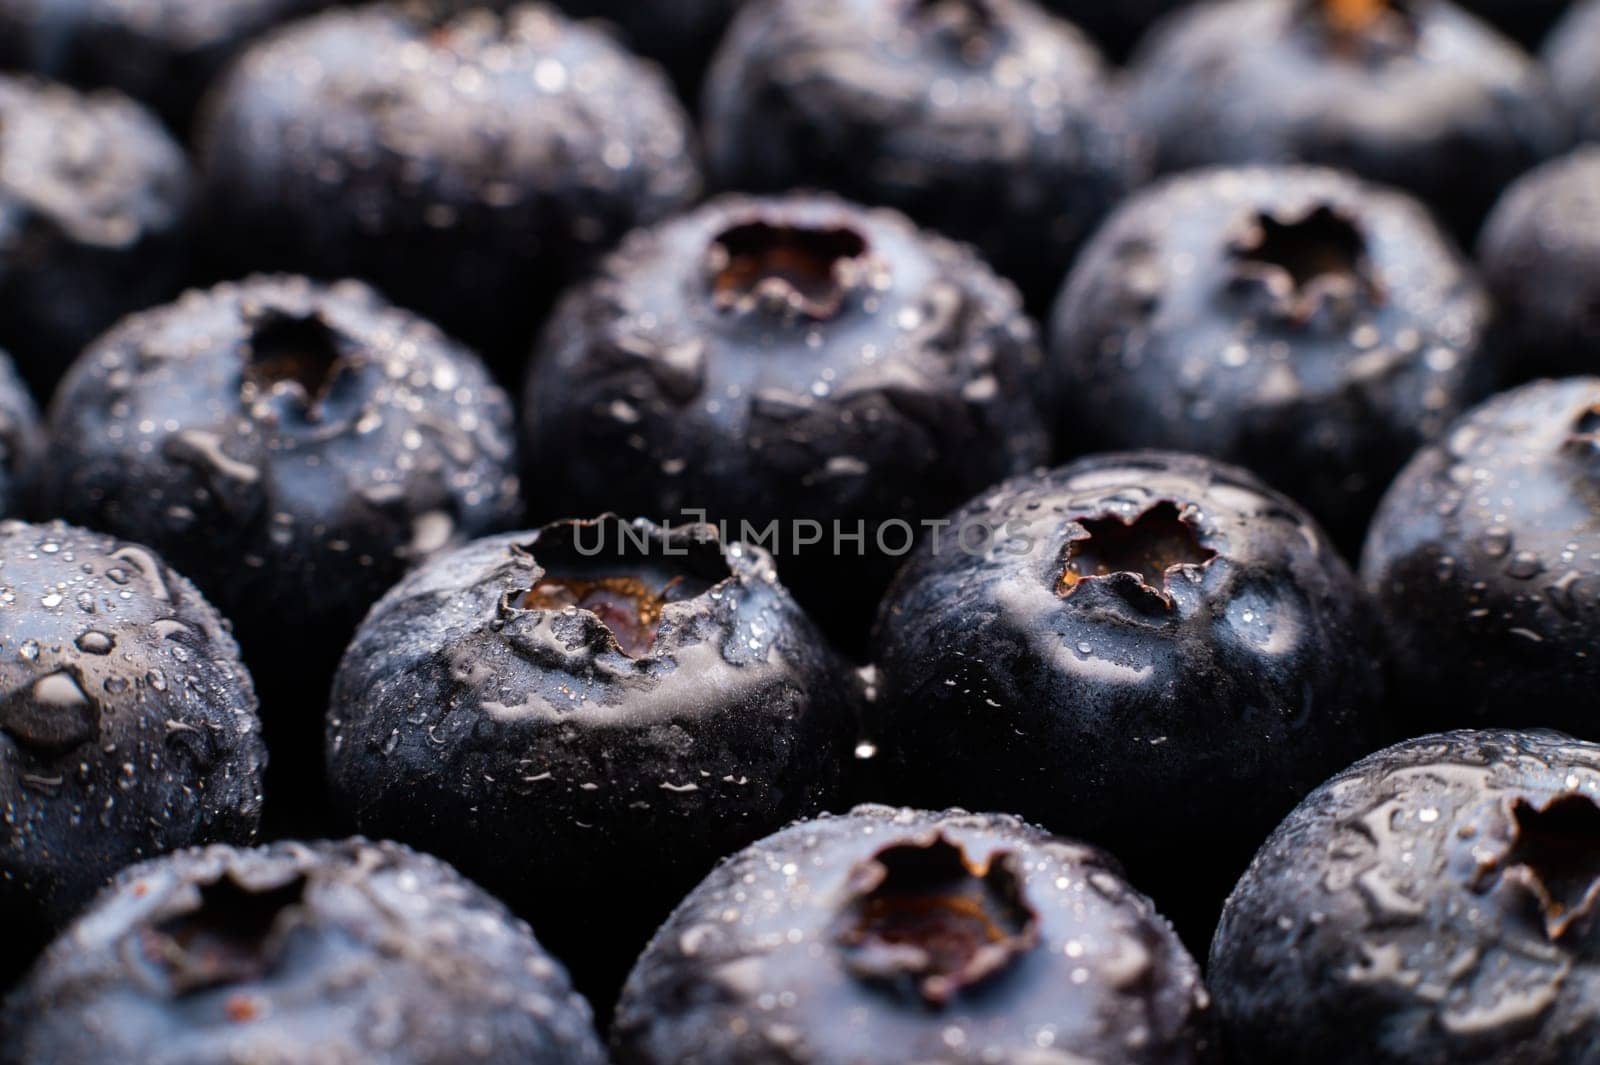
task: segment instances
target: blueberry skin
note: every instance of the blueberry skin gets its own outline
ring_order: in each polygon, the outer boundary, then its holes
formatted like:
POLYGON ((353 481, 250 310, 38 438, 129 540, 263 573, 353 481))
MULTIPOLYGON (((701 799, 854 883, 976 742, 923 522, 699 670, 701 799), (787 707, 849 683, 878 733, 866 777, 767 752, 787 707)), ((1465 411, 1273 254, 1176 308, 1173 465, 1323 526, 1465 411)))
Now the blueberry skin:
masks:
POLYGON ((274 25, 330 4, 330 0, 41 0, 0 0, 0 66, 31 71, 57 80, 89 88, 114 87, 152 107, 180 136, 189 129, 191 118, 210 81, 225 62, 251 38, 274 25))
POLYGON ((249 843, 255 835, 262 811, 263 748, 254 687, 226 623, 191 584, 145 546, 58 523, 40 525, 0 522, 0 571, 5 588, 0 617, 0 810, 0 919, 9 929, 0 950, 0 985, 122 866, 180 847, 212 841, 249 843))
POLYGON ((1055 308, 1049 348, 1066 454, 1149 446, 1201 453, 1246 466, 1308 508, 1352 558, 1358 553, 1370 517, 1389 482, 1414 452, 1488 391, 1493 372, 1487 336, 1491 307, 1471 268, 1419 204, 1407 197, 1331 171, 1312 168, 1213 169, 1171 179, 1131 197, 1086 249, 1055 308), (1341 261, 1306 264, 1326 255, 1341 261))
POLYGON ((710 58, 728 25, 746 0, 556 0, 562 10, 575 18, 598 18, 613 24, 631 49, 660 63, 672 78, 684 100, 696 101, 710 58))
POLYGON ((328 763, 335 801, 363 832, 388 834, 453 861, 524 914, 598 1001, 608 1002, 644 942, 677 901, 719 859, 797 817, 812 815, 835 801, 857 732, 844 670, 775 578, 770 557, 758 549, 706 539, 709 527, 664 528, 606 518, 482 540, 421 567, 379 602, 352 643, 335 681, 328 728, 328 763), (588 608, 533 608, 525 597, 545 580, 614 565, 617 570, 655 572, 697 582, 694 595, 666 606, 652 645, 624 649, 612 624, 588 608))
POLYGON ((1453 731, 1402 743, 1358 763, 1316 791, 1274 832, 1229 900, 1211 954, 1209 973, 1231 1061, 1243 1065, 1281 1062, 1422 1065, 1469 1061, 1486 1065, 1560 1065, 1592 1061, 1600 1041, 1600 975, 1591 928, 1597 878, 1595 826, 1600 820, 1600 748, 1556 732, 1453 731))
POLYGON ((1600 666, 1592 652, 1600 625, 1600 472, 1600 378, 1535 382, 1497 397, 1465 416, 1440 442, 1419 453, 1396 482, 1380 508, 1365 550, 1361 573, 1383 620, 1396 673, 1395 715, 1411 733, 1468 726, 1555 727, 1583 736, 1600 736, 1600 666))
POLYGON ((684 902, 642 956, 621 999, 611 1037, 617 1065, 738 1065, 800 1060, 826 1065, 861 1063, 1103 1061, 1140 1065, 1216 1061, 1209 1002, 1198 968, 1149 900, 1128 885, 1113 859, 1090 847, 1057 839, 1012 817, 861 806, 848 815, 796 824, 738 854, 716 870, 684 902), (977 887, 985 871, 1003 870, 1037 921, 1033 940, 986 978, 933 1007, 903 985, 864 978, 840 937, 851 921, 851 900, 886 854, 925 851, 953 847, 966 863, 966 884, 977 887))
POLYGON ((1516 380, 1600 371, 1600 146, 1588 146, 1530 172, 1508 190, 1486 224, 1479 251, 1484 277, 1494 296, 1498 313, 1499 348, 1509 376, 1516 380))
POLYGON ((1543 73, 1525 52, 1482 22, 1444 0, 1396 5, 1381 25, 1389 30, 1348 36, 1332 28, 1332 0, 1213 0, 1176 13, 1154 32, 1135 65, 1130 107, 1137 127, 1155 142, 1158 168, 1169 172, 1213 164, 1306 162, 1343 169, 1411 192, 1437 212, 1459 238, 1470 239, 1506 184, 1528 169, 1568 147, 1569 127, 1543 73))
POLYGON ((1580 136, 1589 141, 1600 140, 1600 1, 1586 0, 1575 5, 1551 35, 1542 55, 1557 93, 1579 124, 1580 136))
POLYGON ((210 1065, 219 1061, 326 1062, 335 1065, 453 1065, 466 1059, 491 1065, 604 1065, 587 1002, 571 991, 566 975, 506 908, 440 861, 394 844, 353 840, 317 843, 284 842, 249 851, 220 846, 186 851, 128 869, 52 947, 7 1005, 12 1036, 0 1059, 17 1064, 136 1061, 157 1065, 210 1065))
POLYGON ((0 517, 20 515, 30 498, 31 486, 36 479, 39 457, 42 452, 43 436, 37 406, 9 356, 0 350, 0 517))
POLYGON ((1146 161, 1102 57, 1078 30, 1026 0, 959 0, 944 4, 841 0, 763 0, 744 6, 712 66, 703 109, 709 171, 722 187, 771 192, 815 185, 861 202, 897 208, 933 230, 975 244, 999 273, 1018 284, 1031 300, 1046 301, 1064 275, 1078 247, 1116 202, 1146 175, 1146 161))
POLYGON ((930 538, 900 574, 883 605, 875 638, 882 689, 877 739, 895 800, 917 805, 1009 810, 1052 829, 1111 848, 1187 934, 1209 936, 1214 909, 1267 831, 1327 774, 1376 748, 1382 684, 1379 640, 1351 571, 1308 514, 1240 469, 1193 456, 1141 452, 1099 456, 1000 485, 955 513, 939 547, 930 538), (1117 565, 1064 591, 1079 554, 1131 524, 1135 548, 1155 551, 1162 579, 1117 565))
POLYGON ((184 283, 193 220, 194 180, 182 149, 146 110, 117 93, 85 94, 37 79, 0 75, 0 324, 0 344, 7 348, 36 395, 47 398, 65 369, 86 345, 123 315, 172 296, 184 283))
POLYGON ((834 638, 858 642, 911 534, 893 523, 935 518, 983 487, 1046 460, 1049 437, 1034 401, 1043 358, 1016 293, 968 250, 914 228, 903 216, 810 194, 776 198, 722 198, 668 224, 632 235, 593 279, 564 298, 534 355, 522 410, 531 509, 546 519, 609 510, 667 521, 694 509, 733 526, 780 524, 776 551, 784 582, 834 638), (839 306, 796 311, 799 292, 784 285, 775 299, 761 276, 731 305, 719 303, 719 285, 733 285, 714 266, 722 239, 747 232, 790 233, 865 249, 857 258, 813 262, 839 306), (865 549, 796 548, 793 523, 806 519, 851 532, 866 523, 865 549))
POLYGON ((701 188, 689 121, 661 75, 596 29, 572 23, 544 5, 513 4, 503 12, 381 5, 325 13, 285 28, 252 46, 221 81, 198 136, 209 212, 222 265, 233 270, 286 269, 328 277, 359 276, 489 354, 520 364, 536 322, 561 288, 634 226, 651 223, 692 202, 701 188))

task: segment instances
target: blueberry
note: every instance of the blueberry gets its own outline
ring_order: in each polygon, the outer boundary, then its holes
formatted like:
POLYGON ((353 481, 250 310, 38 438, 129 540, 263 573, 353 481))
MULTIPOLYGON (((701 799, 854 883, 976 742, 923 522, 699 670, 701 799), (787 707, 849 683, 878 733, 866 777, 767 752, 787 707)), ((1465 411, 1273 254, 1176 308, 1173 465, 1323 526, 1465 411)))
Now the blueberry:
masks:
POLYGON ((1587 140, 1600 140, 1600 0, 1585 0, 1576 4, 1550 37, 1543 55, 1556 91, 1578 121, 1581 135, 1587 140))
POLYGON ((90 341, 123 315, 172 295, 183 284, 192 219, 193 180, 182 149, 144 108, 115 93, 80 94, 65 87, 26 78, 0 76, 0 339, 38 395, 47 397, 66 367, 90 341))
POLYGON ((710 57, 727 26, 745 0, 557 0, 558 5, 573 17, 604 19, 617 27, 632 50, 662 63, 686 100, 696 100, 710 57))
POLYGON ((204 841, 247 842, 254 837, 261 814, 263 749, 254 688, 225 623, 194 587, 145 546, 60 524, 39 525, 0 522, 0 650, 0 920, 8 929, 0 944, 0 984, 118 869, 143 858, 204 841))
POLYGON ((408 313, 391 308, 355 282, 323 287, 294 277, 262 278, 188 294, 178 302, 131 317, 85 353, 58 395, 50 423, 51 473, 45 494, 51 512, 149 544, 195 581, 237 626, 247 659, 263 682, 269 732, 284 786, 273 788, 275 803, 305 792, 314 808, 327 686, 341 653, 365 610, 413 564, 444 548, 514 525, 519 508, 510 404, 475 357, 408 313))
POLYGON ((1303 504, 1354 554, 1385 487, 1409 457, 1487 391, 1489 303, 1469 267, 1420 206, 1409 198, 1330 171, 1298 168, 1220 169, 1178 177, 1132 197, 1089 245, 1057 305, 1052 333, 1052 364, 1069 453, 1146 445, 1202 453, 1245 465, 1303 504))
POLYGON ((1518 379, 1600 371, 1600 146, 1591 146, 1538 168, 1509 188, 1486 225, 1480 249, 1484 275, 1497 301, 1507 370, 1518 379))
POLYGON ((1220 0, 1179 12, 1154 33, 1135 70, 1132 109, 1138 126, 1156 142, 1159 167, 1169 171, 1216 163, 1303 162, 1329 165, 1413 192, 1440 213, 1458 237, 1470 238, 1502 188, 1520 173, 1567 147, 1570 132, 1549 84, 1527 53, 1493 29, 1445 0, 1220 0))
POLYGON ((1216 1060, 1209 1001, 1198 968, 1150 902, 1127 884, 1113 859, 1092 848, 1054 838, 1012 817, 863 806, 846 816, 797 824, 751 847, 717 869, 679 908, 639 961, 620 1002, 612 1043, 617 1065, 736 1065, 798 1060, 824 1065, 933 1062, 1049 1062, 1190 1063, 1216 1060))
POLYGON ((523 357, 534 324, 557 290, 632 226, 649 223, 692 201, 700 188, 688 121, 663 79, 597 30, 574 24, 543 5, 514 4, 501 14, 484 8, 379 5, 315 16, 278 32, 249 49, 224 77, 199 136, 209 214, 222 264, 233 269, 285 269, 325 276, 359 276, 492 355, 523 357))
POLYGON ((1115 202, 1144 174, 1144 158, 1100 56, 1080 32, 1026 0, 769 0, 745 6, 716 59, 705 97, 708 160, 713 176, 725 186, 763 192, 818 185, 860 201, 900 208, 924 225, 977 245, 997 269, 1035 298, 1046 298, 1057 287, 1077 247, 1115 202))
POLYGON ((1385 624, 1396 675, 1395 711, 1411 734, 1432 729, 1484 725, 1553 727, 1600 738, 1600 661, 1593 653, 1600 620, 1600 377, 1531 384, 1493 399, 1458 422, 1442 442, 1419 453, 1391 489, 1374 521, 1361 570, 1385 624))
POLYGON ((1600 747, 1551 732, 1458 731, 1405 742, 1362 761, 1315 792, 1276 830, 1230 898, 1211 953, 1210 974, 1231 1062, 1400 1065, 1472 1062, 1484 1065, 1563 1065, 1592 1061, 1600 1030, 1600 969, 1594 957, 1594 916, 1600 889, 1600 747))
POLYGON ((22 1063, 139 1061, 153 1065, 207 1065, 218 1062, 360 1062, 372 1065, 600 1065, 605 1061, 586 1002, 571 991, 566 975, 504 907, 446 865, 395 844, 355 840, 333 843, 282 843, 252 851, 220 846, 186 851, 128 869, 48 952, 7 1004, 12 1036, 0 1059, 22 1063))
POLYGON ((953 515, 943 537, 929 539, 901 573, 884 604, 875 636, 883 686, 877 736, 894 797, 919 805, 1006 810, 1112 849, 1187 934, 1208 936, 1215 908, 1267 830, 1327 774, 1374 748, 1381 691, 1379 644, 1354 577, 1311 518, 1245 471, 1196 457, 1144 452, 1099 456, 1000 485, 953 515))
POLYGON ((1016 293, 967 250, 916 229, 899 214, 861 209, 831 198, 800 195, 773 199, 723 198, 671 223, 635 235, 559 307, 535 356, 524 406, 531 507, 548 519, 608 510, 672 521, 688 509, 771 536, 784 579, 825 627, 843 639, 862 641, 874 603, 921 520, 935 518, 983 487, 1044 460, 1049 441, 1033 395, 1042 364, 1034 327, 1022 313, 1016 293), (834 545, 834 534, 864 538, 834 545))
POLYGON ((8 355, 0 351, 0 517, 14 516, 22 512, 31 497, 32 483, 37 479, 43 440, 39 413, 32 397, 8 355))
POLYGON ((1187 0, 1118 0, 1109 3, 1104 0, 1042 0, 1045 6, 1080 26, 1114 57, 1120 60, 1130 55, 1152 25, 1163 15, 1183 5, 1187 0))
POLYGON ((224 62, 252 37, 275 24, 333 2, 329 0, 69 0, 0 0, 0 66, 24 69, 84 87, 115 87, 148 104, 162 115, 176 132, 185 132, 206 87, 224 62))
POLYGON ((708 527, 665 528, 604 517, 479 541, 421 568, 384 597, 365 622, 337 674, 329 728, 329 770, 338 804, 364 832, 389 834, 453 861, 524 913, 584 986, 606 1002, 654 927, 719 858, 834 800, 857 733, 844 671, 774 577, 770 557, 757 549, 717 541, 708 527))

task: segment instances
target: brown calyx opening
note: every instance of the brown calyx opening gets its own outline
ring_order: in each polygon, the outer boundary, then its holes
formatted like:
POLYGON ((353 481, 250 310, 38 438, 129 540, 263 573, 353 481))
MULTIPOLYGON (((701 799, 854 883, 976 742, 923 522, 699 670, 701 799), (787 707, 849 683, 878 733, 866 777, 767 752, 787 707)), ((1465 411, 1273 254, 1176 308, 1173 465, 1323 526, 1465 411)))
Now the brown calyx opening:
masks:
POLYGON ((1064 568, 1057 585, 1057 594, 1063 598, 1071 595, 1086 581, 1127 574, 1137 579, 1140 587, 1159 598, 1170 609, 1172 603, 1168 581, 1174 570, 1187 566, 1203 566, 1217 557, 1217 552, 1201 543, 1196 531, 1175 502, 1163 501, 1142 512, 1131 523, 1114 516, 1078 520, 1088 535, 1069 543, 1064 568))
POLYGON ((320 315, 299 316, 274 311, 254 326, 247 343, 246 386, 263 395, 285 390, 298 393, 307 409, 314 409, 322 402, 343 364, 339 337, 320 315))
POLYGON ((1366 56, 1409 49, 1414 46, 1420 34, 1418 18, 1410 0, 1309 0, 1310 4, 1332 37, 1337 50, 1345 54, 1366 56))
POLYGON ((274 967, 273 935, 286 912, 302 904, 308 882, 299 876, 278 887, 256 890, 240 885, 229 875, 200 888, 200 905, 193 911, 172 917, 145 933, 143 944, 146 955, 160 967, 180 995, 262 979, 274 967))
POLYGON ((926 1004, 941 1008, 963 989, 977 985, 1005 969, 1017 957, 1038 946, 1038 915, 1025 900, 1019 861, 1009 853, 996 854, 984 865, 970 861, 962 847, 939 833, 926 840, 894 844, 882 850, 851 873, 852 893, 836 940, 847 950, 849 970, 862 979, 888 983, 909 982, 926 1004))
POLYGON ((1256 214, 1240 237, 1232 243, 1230 251, 1237 279, 1261 284, 1293 320, 1310 320, 1326 300, 1377 299, 1379 291, 1363 231, 1347 213, 1323 204, 1298 217, 1285 217, 1264 212, 1256 214))
POLYGON ((616 517, 589 522, 563 522, 544 528, 533 544, 517 549, 532 557, 543 572, 532 587, 511 597, 509 604, 514 609, 533 611, 580 610, 597 618, 625 656, 638 659, 653 651, 668 606, 700 597, 733 574, 715 538, 700 538, 693 529, 641 531, 616 517))
POLYGON ((1540 805, 1518 796, 1509 806, 1514 829, 1506 853, 1486 864, 1482 872, 1501 871, 1501 876, 1520 886, 1536 901, 1547 937, 1553 942, 1562 938, 1573 928, 1586 922, 1600 903, 1600 807, 1587 795, 1571 793, 1558 795, 1540 805))
POLYGON ((990 0, 911 0, 910 17, 919 26, 948 45, 965 60, 977 62, 989 54, 1000 26, 999 16, 990 0))
POLYGON ((859 284, 865 271, 869 246, 864 235, 847 226, 807 226, 772 223, 758 220, 730 227, 715 238, 707 255, 713 302, 719 310, 748 310, 765 307, 823 322, 840 314, 850 291, 859 284))

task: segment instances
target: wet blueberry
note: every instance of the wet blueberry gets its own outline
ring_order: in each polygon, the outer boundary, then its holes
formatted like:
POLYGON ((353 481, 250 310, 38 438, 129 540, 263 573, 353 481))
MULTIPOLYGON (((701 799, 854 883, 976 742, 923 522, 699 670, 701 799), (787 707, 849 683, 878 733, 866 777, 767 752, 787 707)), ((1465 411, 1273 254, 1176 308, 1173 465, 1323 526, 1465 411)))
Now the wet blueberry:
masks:
POLYGON ((910 523, 936 518, 973 493, 1048 456, 1047 436, 1033 395, 1042 362, 1034 328, 1021 311, 1016 293, 967 250, 917 230, 898 213, 863 210, 829 197, 796 196, 773 199, 724 198, 667 225, 632 236, 593 281, 567 296, 549 326, 533 365, 524 407, 531 508, 548 518, 612 511, 673 521, 688 508, 765 535, 770 526, 784 581, 829 631, 860 642, 878 595, 915 532, 910 523))
POLYGON ((1352 573, 1309 515, 1241 469, 1190 456, 1143 452, 1100 456, 1002 484, 954 514, 942 536, 928 539, 896 580, 880 615, 876 640, 882 683, 877 739, 894 797, 920 805, 1006 810, 1112 849, 1188 936, 1208 936, 1219 902, 1270 827, 1329 773, 1375 748, 1382 687, 1377 637, 1352 573))
POLYGON ((685 100, 697 101, 700 86, 715 47, 733 16, 746 0, 557 0, 558 6, 573 17, 602 19, 614 25, 632 49, 661 63, 672 77, 685 100))
POLYGON ((1011 817, 860 807, 846 816, 797 824, 751 847, 717 869, 684 902, 641 958, 623 994, 612 1036, 618 1065, 758 1065, 783 1060, 815 1063, 1038 1062, 1192 1063, 1216 1060, 1209 1002, 1196 965, 1148 900, 1127 884, 1113 859, 1092 848, 1058 839, 1011 817))
POLYGON ((1546 375, 1578 374, 1600 370, 1600 146, 1591 146, 1534 170, 1510 188, 1486 225, 1479 251, 1485 278, 1496 299, 1504 355, 1509 373, 1519 381, 1546 375))
POLYGON ((605 517, 480 541, 422 567, 386 596, 364 623, 335 680, 329 732, 329 766, 337 803, 364 832, 388 834, 451 860, 524 913, 598 1001, 610 1002, 628 965, 675 902, 721 858, 797 817, 817 813, 835 798, 857 732, 843 669, 774 577, 771 559, 758 549, 717 541, 708 527, 664 528, 605 517))
POLYGON ((237 626, 246 657, 261 682, 281 786, 272 788, 275 802, 315 792, 327 685, 340 655, 365 610, 412 565, 435 552, 514 524, 519 508, 510 404, 471 353, 355 282, 322 287, 301 279, 265 277, 188 294, 176 303, 131 317, 87 351, 62 387, 52 412, 47 503, 51 512, 152 545, 192 578, 237 626))
POLYGON ((209 213, 223 263, 233 269, 288 269, 324 277, 359 276, 492 355, 522 358, 534 324, 557 290, 631 227, 653 221, 690 202, 700 188, 688 121, 663 79, 599 31, 572 23, 543 5, 514 4, 501 14, 484 8, 379 5, 327 13, 290 26, 253 46, 224 77, 200 136, 209 213))
POLYGON ((263 751, 255 691, 224 621, 193 586, 144 546, 60 524, 35 525, 0 522, 0 879, 0 985, 122 866, 175 848, 211 841, 250 842, 261 814, 263 751))
POLYGON ((1490 306, 1471 269, 1418 203, 1332 171, 1304 168, 1219 169, 1176 178, 1131 198, 1088 247, 1056 307, 1051 341, 1053 368, 1067 453, 1146 446, 1209 454, 1248 467, 1309 508, 1353 558, 1383 490, 1407 459, 1486 391, 1491 374, 1485 337, 1490 306))
POLYGON ((1392 487, 1374 522, 1363 560, 1363 575, 1385 624, 1395 669, 1395 712, 1412 734, 1433 729, 1485 725, 1558 727, 1583 736, 1600 736, 1600 657, 1593 653, 1600 627, 1600 378, 1539 382, 1496 398, 1460 420, 1443 441, 1420 452, 1392 487))
POLYGON ((0 339, 38 395, 47 397, 66 367, 90 341, 124 314, 172 296, 181 286, 185 277, 193 182, 182 149, 146 110, 116 93, 80 94, 68 88, 30 79, 0 76, 0 339))
POLYGON ((0 352, 0 517, 19 515, 31 497, 32 482, 38 478, 38 464, 42 446, 42 435, 39 412, 29 391, 18 375, 13 363, 4 352, 0 352))
POLYGON ((1305 162, 1328 165, 1413 192, 1443 217, 1459 237, 1470 238, 1506 183, 1570 143, 1566 121, 1541 70, 1522 49, 1447 0, 1227 0, 1180 11, 1156 31, 1137 64, 1132 109, 1140 129, 1155 141, 1160 168, 1169 172, 1208 164, 1305 162))
POLYGON ((1042 301, 1054 292, 1080 243, 1143 173, 1145 161, 1099 54, 1076 29, 1026 0, 774 0, 745 7, 719 54, 705 96, 709 168, 722 185, 755 191, 821 186, 865 203, 896 207, 932 229, 977 245, 999 272, 1042 301))
POLYGON ((1183 5, 1185 0, 1073 0, 1043 0, 1044 6, 1072 21, 1087 32, 1114 57, 1120 60, 1130 55, 1149 29, 1163 15, 1183 5))
POLYGON ((1364 760, 1311 795, 1271 837, 1230 899, 1211 952, 1210 976, 1231 1061, 1244 1065, 1272 1063, 1406 1065, 1471 1062, 1487 1065, 1565 1065, 1591 1061, 1600 1030, 1600 968, 1594 953, 1594 914, 1600 899, 1600 747, 1551 732, 1461 731, 1408 741, 1364 760))
POLYGON ((90 87, 113 86, 146 103, 161 114, 176 131, 184 132, 209 82, 227 58, 253 36, 279 22, 329 4, 333 0, 70 0, 0 0, 0 66, 29 70, 69 83, 90 87))
POLYGON ((563 970, 501 905, 442 862, 400 846, 356 839, 337 843, 283 843, 250 851, 221 846, 186 851, 128 869, 51 948, 7 1004, 12 1037, 0 1057, 10 1063, 135 1061, 163 1065, 227 1062, 359 1062, 368 1065, 600 1065, 605 1061, 585 1000, 573 993, 563 970))
POLYGON ((1545 49, 1544 57, 1557 92, 1579 124, 1580 133, 1587 140, 1600 140, 1600 0, 1587 0, 1576 4, 1553 33, 1545 49))

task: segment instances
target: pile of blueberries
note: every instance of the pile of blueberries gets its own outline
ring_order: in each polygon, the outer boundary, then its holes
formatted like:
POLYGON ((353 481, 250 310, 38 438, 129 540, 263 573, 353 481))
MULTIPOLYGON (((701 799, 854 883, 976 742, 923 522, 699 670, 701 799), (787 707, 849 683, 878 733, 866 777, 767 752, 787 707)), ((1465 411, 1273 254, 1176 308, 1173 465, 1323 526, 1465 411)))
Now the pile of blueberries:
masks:
POLYGON ((1559 1065, 1600 1062, 1600 0, 241 0, 0 0, 0 445, 0 1061, 12 1065, 1285 1065, 1559 1065))

